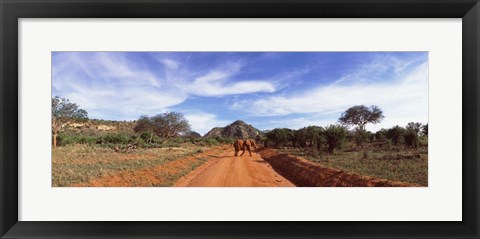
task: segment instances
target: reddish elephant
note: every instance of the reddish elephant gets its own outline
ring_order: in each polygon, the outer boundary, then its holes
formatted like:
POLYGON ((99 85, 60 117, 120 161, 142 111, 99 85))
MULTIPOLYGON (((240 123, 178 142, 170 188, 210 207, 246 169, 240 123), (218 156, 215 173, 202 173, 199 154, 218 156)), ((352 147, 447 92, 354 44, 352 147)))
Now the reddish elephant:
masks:
POLYGON ((235 157, 237 157, 238 156, 238 152, 242 149, 244 149, 244 141, 240 139, 236 140, 233 144, 234 149, 235 147, 235 157))
POLYGON ((251 150, 253 147, 255 153, 256 151, 256 146, 255 141, 251 139, 246 139, 248 140, 244 140, 243 145, 243 151, 241 155, 242 157, 245 152, 245 150, 248 150, 250 156, 252 156, 251 150))

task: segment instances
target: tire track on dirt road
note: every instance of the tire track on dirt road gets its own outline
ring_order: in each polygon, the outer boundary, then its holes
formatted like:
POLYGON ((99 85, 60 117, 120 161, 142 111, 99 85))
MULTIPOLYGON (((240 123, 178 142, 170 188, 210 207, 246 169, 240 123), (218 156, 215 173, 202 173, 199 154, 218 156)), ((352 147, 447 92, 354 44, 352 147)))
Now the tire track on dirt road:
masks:
POLYGON ((207 155, 216 155, 222 152, 225 147, 228 147, 224 145, 222 146, 214 147, 202 153, 196 154, 178 159, 173 160, 157 166, 133 170, 121 171, 112 175, 92 179, 89 182, 70 185, 72 187, 144 187, 167 186, 171 185, 173 178, 180 176, 183 172, 187 172, 191 170, 192 166, 205 163, 202 159, 208 162, 209 156, 207 155))
POLYGON ((269 164, 256 153, 249 156, 247 151, 243 156, 235 157, 233 148, 227 147, 222 149, 218 154, 208 154, 211 159, 176 182, 173 186, 182 187, 294 187, 295 185, 273 170, 269 164))

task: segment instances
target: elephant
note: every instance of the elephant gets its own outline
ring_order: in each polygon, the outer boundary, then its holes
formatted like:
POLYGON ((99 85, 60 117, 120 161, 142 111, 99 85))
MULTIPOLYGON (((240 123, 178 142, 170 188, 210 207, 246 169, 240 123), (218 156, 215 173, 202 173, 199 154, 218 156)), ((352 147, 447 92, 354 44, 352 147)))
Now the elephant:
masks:
POLYGON ((243 142, 243 151, 241 155, 242 157, 245 152, 245 149, 247 149, 249 153, 250 156, 252 156, 251 150, 251 146, 254 150, 255 153, 257 151, 255 141, 251 139, 248 139, 243 142))
POLYGON ((238 153, 242 148, 244 151, 244 141, 240 139, 236 140, 233 144, 234 149, 235 147, 235 157, 239 156, 238 155, 238 153))

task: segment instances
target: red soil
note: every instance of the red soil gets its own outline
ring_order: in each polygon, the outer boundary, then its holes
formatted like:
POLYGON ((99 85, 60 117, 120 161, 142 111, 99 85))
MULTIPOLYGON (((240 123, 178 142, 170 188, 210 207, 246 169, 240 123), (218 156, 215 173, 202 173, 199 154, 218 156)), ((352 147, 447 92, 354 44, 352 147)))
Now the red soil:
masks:
POLYGON ((420 187, 420 185, 377 178, 355 174, 313 163, 303 158, 280 153, 271 149, 261 149, 260 152, 261 156, 278 172, 283 176, 298 186, 313 187, 420 187))
POLYGON ((234 157, 234 148, 230 145, 223 145, 202 153, 168 162, 158 166, 130 171, 123 171, 111 176, 96 178, 87 183, 70 185, 76 187, 137 187, 168 186, 178 177, 187 172, 196 164, 203 164, 175 182, 173 186, 180 187, 291 187, 295 186, 318 187, 416 187, 420 185, 377 178, 355 174, 313 163, 303 158, 280 153, 271 149, 261 149, 259 153, 251 156, 246 152, 244 156, 234 157))
POLYGON ((234 157, 234 147, 228 147, 219 154, 209 155, 213 158, 206 163, 179 180, 174 186, 181 187, 291 187, 296 186, 273 170, 269 164, 265 160, 261 158, 259 154, 254 153, 250 157, 247 152, 242 156, 234 157))
POLYGON ((163 186, 168 183, 171 178, 185 171, 188 171, 195 163, 201 163, 200 158, 208 158, 211 154, 215 155, 222 151, 226 146, 219 146, 208 151, 191 156, 179 159, 154 167, 131 171, 123 171, 111 176, 108 176, 94 179, 87 183, 85 183, 70 185, 73 187, 140 187, 163 186))

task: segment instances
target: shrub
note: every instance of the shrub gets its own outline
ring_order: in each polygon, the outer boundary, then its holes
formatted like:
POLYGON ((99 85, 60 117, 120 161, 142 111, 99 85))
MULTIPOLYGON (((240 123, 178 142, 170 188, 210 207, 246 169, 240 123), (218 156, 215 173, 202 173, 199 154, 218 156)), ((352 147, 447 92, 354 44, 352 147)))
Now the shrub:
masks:
POLYGON ((144 132, 142 133, 141 133, 139 137, 144 140, 144 142, 150 143, 154 142, 154 137, 155 135, 153 133, 149 132, 144 132))
POLYGON ((322 151, 316 148, 310 148, 305 150, 305 154, 310 157, 317 159, 321 159, 323 156, 322 151))
POLYGON ((398 126, 392 127, 392 128, 388 130, 386 135, 389 140, 391 140, 392 144, 396 146, 398 146, 401 142, 402 144, 403 137, 405 134, 405 129, 397 125, 398 126))
MULTIPOLYGON (((317 141, 321 143, 322 143, 322 140, 320 139, 322 136, 323 128, 318 126, 307 126, 306 129, 305 133, 306 139, 309 143, 310 148, 311 147, 315 144, 317 144, 317 141)), ((318 147, 321 148, 321 147, 322 146, 318 147)))
POLYGON ((205 141, 201 140, 197 140, 199 141, 195 141, 195 145, 203 146, 207 146, 208 145, 205 141))
POLYGON ((98 138, 96 142, 98 143, 96 144, 127 144, 134 140, 132 140, 129 136, 129 135, 123 132, 121 133, 113 134, 109 134, 98 138))
POLYGON ((217 143, 224 144, 227 142, 227 139, 223 137, 219 136, 218 136, 214 138, 217 142, 217 143))
POLYGON ((74 144, 93 144, 96 142, 96 138, 91 136, 75 135, 66 134, 62 132, 57 136, 57 144, 58 146, 62 146, 74 144))
POLYGON ((321 127, 319 131, 317 131, 317 134, 314 140, 317 150, 324 151, 325 151, 326 147, 326 142, 327 144, 326 138, 324 132, 325 129, 321 127))
POLYGON ((387 136, 388 130, 384 129, 382 129, 378 131, 374 134, 374 141, 379 142, 386 142, 387 140, 387 136))
POLYGON ((96 140, 94 137, 82 136, 81 136, 77 138, 77 143, 82 144, 95 144, 96 140))
POLYGON ((410 147, 415 149, 418 147, 419 143, 419 137, 416 131, 412 130, 407 130, 407 131, 404 136, 405 144, 410 147))
POLYGON ((323 134, 325 137, 327 147, 326 150, 331 154, 333 153, 335 149, 341 149, 345 141, 347 133, 347 131, 345 127, 338 125, 330 125, 324 130, 323 134))
POLYGON ((207 138, 206 141, 207 144, 211 146, 219 144, 219 142, 214 138, 207 138))
POLYGON ((266 133, 266 136, 268 140, 274 142, 275 146, 285 145, 286 144, 290 141, 293 136, 293 130, 285 128, 276 128, 266 133))
POLYGON ((424 136, 428 136, 428 123, 422 126, 422 135, 424 136))
POLYGON ((64 146, 70 143, 69 141, 69 137, 66 135, 62 133, 59 133, 57 137, 57 145, 60 146, 64 146))
POLYGON ((140 137, 135 139, 134 139, 132 143, 137 146, 140 147, 144 148, 147 147, 147 143, 141 138, 140 137))
POLYGON ((294 133, 294 137, 293 143, 292 141, 294 147, 301 147, 303 148, 307 146, 307 128, 303 128, 296 130, 294 133))
POLYGON ((357 128, 353 133, 353 138, 355 142, 358 147, 363 148, 364 145, 367 140, 369 140, 369 135, 367 131, 363 129, 357 128))
POLYGON ((176 144, 181 144, 187 142, 188 139, 181 137, 177 137, 170 139, 170 141, 176 144))

